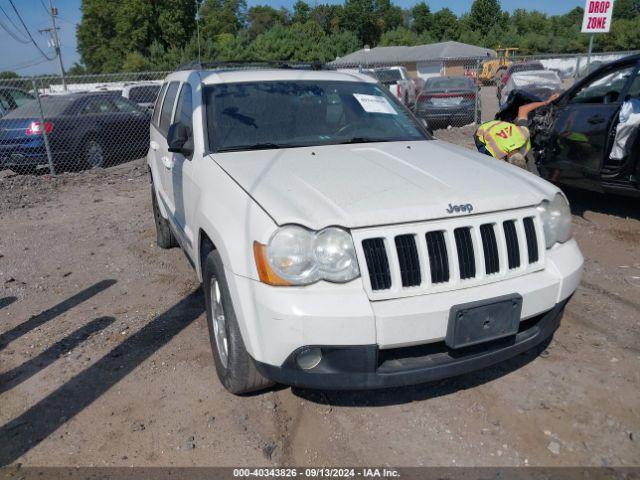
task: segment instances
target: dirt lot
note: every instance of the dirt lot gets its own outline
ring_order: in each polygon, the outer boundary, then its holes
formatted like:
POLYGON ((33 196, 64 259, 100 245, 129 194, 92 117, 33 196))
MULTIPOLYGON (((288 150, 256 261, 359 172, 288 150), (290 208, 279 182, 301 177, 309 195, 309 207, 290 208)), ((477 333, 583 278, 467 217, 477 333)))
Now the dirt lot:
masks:
MULTIPOLYGON (((281 388, 241 399, 226 393, 215 376, 203 310, 203 299, 193 271, 180 250, 163 251, 156 248, 144 162, 138 161, 103 171, 48 177, 15 177, 0 181, 0 464, 77 466, 189 465, 492 465, 640 465, 640 214, 637 201, 571 192, 578 241, 587 260, 583 284, 571 301, 555 340, 539 357, 530 352, 491 369, 432 384, 377 392, 343 393, 306 391, 281 388)), ((452 129, 438 134, 458 143, 469 135, 452 129)))

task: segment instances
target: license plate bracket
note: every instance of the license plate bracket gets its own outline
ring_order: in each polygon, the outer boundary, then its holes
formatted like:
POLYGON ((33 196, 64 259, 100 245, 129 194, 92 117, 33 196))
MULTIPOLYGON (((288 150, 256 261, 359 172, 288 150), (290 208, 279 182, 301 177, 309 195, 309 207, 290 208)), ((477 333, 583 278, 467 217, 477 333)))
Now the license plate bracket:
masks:
POLYGON ((482 300, 453 306, 450 311, 447 332, 445 340, 446 345, 453 349, 466 347, 514 335, 518 332, 522 308, 522 296, 518 294, 510 294, 486 300, 482 300))

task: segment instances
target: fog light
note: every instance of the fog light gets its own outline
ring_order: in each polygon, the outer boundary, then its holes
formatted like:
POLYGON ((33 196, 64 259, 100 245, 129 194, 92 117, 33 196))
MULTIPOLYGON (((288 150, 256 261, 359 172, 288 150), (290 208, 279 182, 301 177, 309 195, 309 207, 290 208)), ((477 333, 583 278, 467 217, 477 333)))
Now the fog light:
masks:
POLYGON ((322 356, 321 349, 317 347, 313 347, 304 350, 297 355, 296 360, 299 367, 304 370, 309 370, 315 367, 320 363, 322 356))

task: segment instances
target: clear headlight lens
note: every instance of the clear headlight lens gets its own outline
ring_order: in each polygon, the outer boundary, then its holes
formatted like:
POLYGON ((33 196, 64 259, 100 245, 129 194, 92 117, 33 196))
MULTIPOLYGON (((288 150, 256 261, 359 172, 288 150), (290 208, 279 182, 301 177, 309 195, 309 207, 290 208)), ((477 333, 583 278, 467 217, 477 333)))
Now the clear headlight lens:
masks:
POLYGON ((352 238, 348 232, 340 228, 330 227, 317 232, 311 231, 299 226, 292 225, 282 227, 275 232, 266 246, 258 244, 256 251, 256 260, 259 273, 263 282, 278 285, 304 285, 323 280, 340 283, 349 281, 359 276, 359 270, 352 238))
POLYGON ((317 280, 317 270, 313 256, 313 249, 314 235, 309 231, 301 227, 295 226, 287 226, 278 230, 271 238, 267 250, 267 259, 269 264, 275 273, 282 278, 292 283, 310 283, 317 280))
POLYGON ((350 234, 344 230, 332 227, 320 231, 315 235, 314 248, 314 256, 322 279, 334 282, 346 282, 351 280, 359 275, 359 270, 352 238, 350 234))
POLYGON ((568 203, 562 195, 558 193, 551 202, 545 200, 537 207, 541 214, 541 218, 543 225, 546 244, 546 248, 550 248, 556 243, 562 243, 568 241, 572 236, 572 220, 571 211, 568 203))

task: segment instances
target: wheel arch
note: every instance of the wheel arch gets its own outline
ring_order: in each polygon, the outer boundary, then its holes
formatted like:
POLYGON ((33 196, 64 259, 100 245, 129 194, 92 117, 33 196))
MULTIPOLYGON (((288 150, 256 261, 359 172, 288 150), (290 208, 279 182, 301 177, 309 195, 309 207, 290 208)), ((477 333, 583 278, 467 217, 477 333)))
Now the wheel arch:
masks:
POLYGON ((199 277, 202 281, 202 268, 207 257, 212 251, 217 250, 217 248, 211 239, 207 232, 200 228, 198 234, 198 261, 196 269, 199 277))

